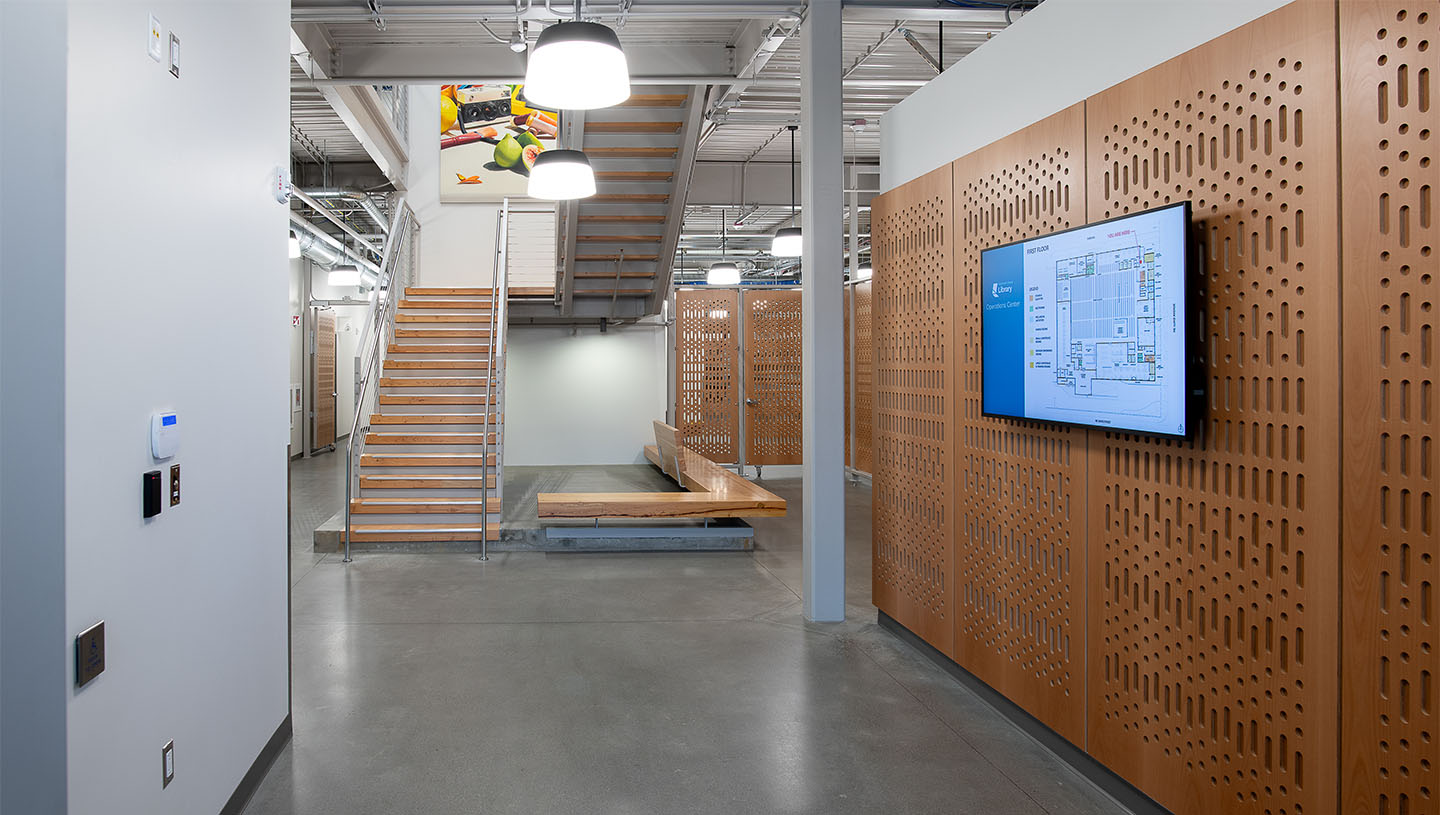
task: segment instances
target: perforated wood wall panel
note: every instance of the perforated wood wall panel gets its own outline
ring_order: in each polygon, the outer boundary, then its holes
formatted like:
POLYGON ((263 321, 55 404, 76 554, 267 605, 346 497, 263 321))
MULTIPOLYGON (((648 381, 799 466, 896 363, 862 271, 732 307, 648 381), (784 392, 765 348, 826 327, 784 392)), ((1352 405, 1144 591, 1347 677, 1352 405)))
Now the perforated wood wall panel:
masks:
POLYGON ((988 247, 1085 224, 1085 106, 1078 105, 954 162, 958 357, 954 385, 959 408, 956 459, 961 517, 956 540, 956 592, 955 649, 960 663, 1074 743, 1084 744, 1085 554, 1085 430, 981 416, 981 251, 988 247))
POLYGON ((1341 2, 1342 103, 1344 358, 1344 583, 1342 812, 1355 815, 1440 814, 1440 724, 1435 673, 1440 670, 1440 634, 1435 596, 1440 577, 1436 530, 1437 406, 1436 348, 1440 229, 1435 211, 1440 180, 1440 111, 1435 107, 1440 88, 1440 3, 1435 0, 1341 2))
POLYGON ((1185 443, 1090 430, 1090 753, 1176 813, 1323 813, 1335 809, 1337 752, 1339 427, 1336 100, 1334 4, 1305 0, 1288 6, 1088 100, 1089 214, 1094 221, 1190 198, 1203 236, 1205 415, 1197 435, 1185 443))
POLYGON ((789 465, 802 463, 801 370, 801 291, 743 291, 745 346, 745 396, 747 400, 745 418, 748 465, 789 465))
POLYGON ((872 203, 872 238, 875 410, 873 493, 873 555, 872 592, 875 605, 943 652, 953 656, 953 541, 957 519, 954 462, 956 340, 951 168, 944 167, 876 198, 872 203))
POLYGON ((872 281, 863 281, 853 287, 854 306, 853 311, 855 344, 851 351, 850 358, 854 373, 855 390, 852 425, 854 430, 854 449, 850 465, 861 472, 869 473, 873 471, 873 446, 874 352, 872 324, 872 281))
POLYGON ((736 290, 683 290, 676 291, 676 422, 686 445, 716 462, 731 463, 738 460, 739 406, 739 299, 736 290))

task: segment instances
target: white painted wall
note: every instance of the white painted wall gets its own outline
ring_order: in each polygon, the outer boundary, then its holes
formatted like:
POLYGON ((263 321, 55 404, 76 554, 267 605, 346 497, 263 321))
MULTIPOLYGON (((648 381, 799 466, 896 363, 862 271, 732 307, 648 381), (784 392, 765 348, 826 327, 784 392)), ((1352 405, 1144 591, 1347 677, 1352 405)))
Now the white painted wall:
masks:
POLYGON ((1050 0, 945 71, 882 117, 881 190, 889 190, 1023 128, 1287 4, 1291 0, 1050 0))
POLYGON ((289 385, 287 342, 287 208, 270 197, 271 168, 288 163, 289 3, 284 0, 71 0, 68 95, 53 102, 67 111, 66 409, 65 413, 67 622, 71 635, 99 620, 107 622, 107 671, 91 685, 71 692, 68 711, 69 811, 191 815, 218 812, 288 712, 286 469, 287 413, 280 396, 289 385), (182 426, 183 503, 146 522, 140 518, 140 474, 169 467, 151 460, 147 436, 151 412, 177 409, 182 426), (151 12, 183 42, 181 79, 146 56, 144 32, 151 12), (161 746, 175 740, 177 779, 161 790, 161 746), (223 127, 209 113, 224 104, 223 127))
POLYGON ((603 335, 597 327, 583 326, 572 336, 570 327, 538 326, 513 326, 509 328, 505 416, 505 465, 630 464, 644 462, 643 445, 654 443, 652 420, 665 420, 667 397, 666 347, 668 334, 661 323, 643 323, 632 326, 612 327, 603 335))
POLYGON ((406 196, 421 226, 419 281, 422 286, 447 287, 487 287, 493 278, 496 229, 501 205, 481 203, 440 203, 439 198, 439 86, 411 86, 409 107, 411 120, 409 176, 406 196))
POLYGON ((80 812, 66 807, 67 715, 71 671, 65 603, 65 303, 65 177, 67 5, 61 0, 19 3, 0 0, 0 413, 0 668, 0 811, 7 814, 80 812))

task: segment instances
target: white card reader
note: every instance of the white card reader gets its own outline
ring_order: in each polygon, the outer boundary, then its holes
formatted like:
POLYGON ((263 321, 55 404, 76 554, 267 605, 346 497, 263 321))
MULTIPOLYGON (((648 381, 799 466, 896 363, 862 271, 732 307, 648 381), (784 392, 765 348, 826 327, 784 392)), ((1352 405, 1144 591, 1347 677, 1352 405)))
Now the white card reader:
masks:
POLYGON ((180 441, 180 431, 178 421, 178 414, 174 412, 162 412, 151 415, 150 435, 152 456, 156 459, 164 459, 172 457, 178 452, 180 441))

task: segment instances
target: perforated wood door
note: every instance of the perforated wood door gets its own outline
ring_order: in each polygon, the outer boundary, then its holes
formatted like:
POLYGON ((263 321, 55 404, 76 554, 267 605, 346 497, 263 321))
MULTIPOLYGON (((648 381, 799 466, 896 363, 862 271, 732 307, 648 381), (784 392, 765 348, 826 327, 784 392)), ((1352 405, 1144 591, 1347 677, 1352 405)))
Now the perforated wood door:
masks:
POLYGON ((802 463, 801 370, 801 291, 743 291, 745 346, 745 431, 747 447, 747 463, 755 465, 790 465, 802 463))
POLYGON ((853 413, 853 426, 854 448, 850 465, 861 472, 871 473, 874 467, 873 458, 874 340, 872 328, 872 281, 862 281, 853 287, 853 308, 849 313, 853 314, 854 326, 854 344, 848 359, 852 361, 855 386, 853 413))
POLYGON ((872 595, 875 605, 941 651, 953 657, 954 588, 952 551, 957 518, 954 467, 956 417, 953 378, 956 371, 956 302, 951 175, 948 165, 872 200, 872 240, 875 410, 872 523, 873 531, 872 595))
POLYGON ((738 460, 739 392, 738 337, 739 300, 737 291, 721 289, 685 290, 676 291, 676 422, 686 445, 716 462, 732 463, 738 460))
POLYGON ((1085 224, 1085 106, 1078 105, 954 162, 958 357, 954 385, 957 402, 956 470, 961 515, 955 546, 955 648, 957 661, 1073 743, 1085 743, 1085 578, 1086 432, 1082 429, 981 416, 981 318, 985 298, 981 281, 981 252, 988 247, 1085 224))
POLYGON ((1440 635, 1435 594, 1440 582, 1440 555, 1436 534, 1437 470, 1437 303, 1440 299, 1440 229, 1436 213, 1440 176, 1440 111, 1440 3, 1435 0, 1378 0, 1340 4, 1344 229, 1343 240, 1345 378, 1344 489, 1344 626, 1342 812, 1355 815, 1440 814, 1440 725, 1436 681, 1440 666, 1440 635))
POLYGON ((1089 216, 1101 219, 1185 199, 1192 199, 1204 244, 1205 416, 1192 442, 1177 442, 1090 431, 1090 753, 1176 813, 1321 813, 1335 811, 1337 754, 1339 427, 1336 102, 1335 5, 1307 0, 1286 7, 1088 100, 1089 216))
POLYGON ((855 309, 851 302, 850 287, 846 286, 842 303, 845 313, 845 467, 855 467, 850 463, 851 449, 854 444, 851 437, 855 435, 855 424, 850 411, 855 408, 850 403, 855 401, 850 392, 854 387, 854 371, 855 367, 850 358, 855 349, 854 344, 850 342, 851 324, 851 311, 855 309))
POLYGON ((314 397, 315 422, 314 429, 315 436, 313 447, 320 448, 335 444, 336 438, 337 377, 336 373, 337 355, 336 316, 332 310, 316 310, 315 315, 316 330, 315 339, 315 377, 316 385, 314 397))

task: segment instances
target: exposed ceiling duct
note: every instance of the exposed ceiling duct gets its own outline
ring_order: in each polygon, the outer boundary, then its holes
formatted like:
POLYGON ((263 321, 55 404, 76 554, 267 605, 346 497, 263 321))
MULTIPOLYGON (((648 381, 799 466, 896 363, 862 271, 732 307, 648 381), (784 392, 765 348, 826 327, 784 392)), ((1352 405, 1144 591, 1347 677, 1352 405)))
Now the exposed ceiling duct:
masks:
POLYGON ((315 188, 302 190, 305 194, 318 201, 345 200, 355 202, 379 228, 381 232, 388 234, 390 227, 388 219, 367 193, 357 189, 341 187, 330 187, 328 188, 315 188))
POLYGON ((380 269, 374 263, 358 255, 338 240, 292 210, 290 217, 291 223, 296 232, 302 254, 326 266, 331 266, 339 262, 352 263, 378 275, 380 269))

